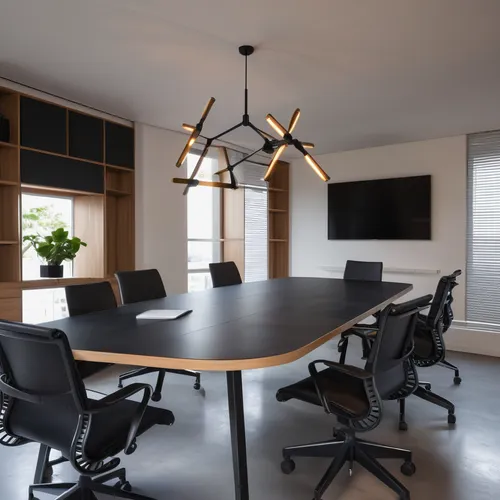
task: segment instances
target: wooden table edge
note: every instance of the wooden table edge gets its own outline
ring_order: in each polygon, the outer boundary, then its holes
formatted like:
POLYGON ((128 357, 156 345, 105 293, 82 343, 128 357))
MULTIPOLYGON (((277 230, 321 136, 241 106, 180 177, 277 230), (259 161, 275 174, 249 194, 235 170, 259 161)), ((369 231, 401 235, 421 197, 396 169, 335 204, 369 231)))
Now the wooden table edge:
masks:
POLYGON ((296 350, 273 356, 255 358, 226 360, 217 360, 161 357, 141 355, 82 350, 72 350, 75 360, 159 368, 174 369, 185 369, 201 371, 239 371, 283 365, 298 360, 330 340, 376 312, 381 310, 413 289, 413 285, 409 285, 407 288, 361 315, 357 317, 310 343, 296 350))

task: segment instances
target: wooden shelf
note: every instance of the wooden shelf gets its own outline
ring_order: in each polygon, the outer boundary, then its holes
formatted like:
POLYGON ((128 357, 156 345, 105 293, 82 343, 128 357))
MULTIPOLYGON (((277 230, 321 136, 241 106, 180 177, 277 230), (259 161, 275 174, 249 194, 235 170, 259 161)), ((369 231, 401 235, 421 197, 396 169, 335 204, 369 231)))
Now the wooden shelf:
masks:
POLYGON ((288 190, 279 188, 269 187, 268 190, 272 192, 288 192, 288 190))
POLYGON ((19 147, 15 144, 8 142, 6 142, 0 141, 0 148, 17 148, 19 147))
POLYGON ((106 168, 109 169, 115 170, 128 172, 133 173, 134 171, 134 169, 129 168, 125 167, 117 166, 109 164, 105 164, 106 168))
POLYGON ((10 240, 0 240, 0 245, 16 245, 20 243, 18 241, 10 240))
POLYGON ((274 243, 285 243, 289 241, 286 239, 269 239, 269 242, 274 243))
POLYGON ((274 213, 287 213, 288 211, 289 210, 281 209, 270 208, 269 211, 269 212, 274 213))
POLYGON ((4 180, 0 179, 0 185, 11 186, 18 186, 20 182, 8 180, 4 180))
POLYGON ((114 189, 106 189, 106 194, 119 197, 124 196, 129 196, 133 193, 125 191, 114 189))
POLYGON ((25 184, 21 184, 21 190, 24 192, 45 195, 62 196, 66 196, 71 197, 75 195, 92 196, 90 197, 98 196, 102 197, 105 195, 102 193, 96 193, 85 191, 48 187, 36 185, 25 184))
POLYGON ((21 282, 21 289, 26 290, 30 290, 52 288, 59 288, 72 285, 92 283, 96 282, 105 281, 109 280, 111 278, 80 278, 70 277, 68 278, 54 278, 34 280, 27 280, 21 282))
POLYGON ((90 160, 85 159, 72 156, 65 154, 57 153, 29 147, 23 146, 19 146, 22 150, 45 154, 52 156, 69 159, 86 163, 98 165, 103 166, 105 165, 101 162, 90 160))

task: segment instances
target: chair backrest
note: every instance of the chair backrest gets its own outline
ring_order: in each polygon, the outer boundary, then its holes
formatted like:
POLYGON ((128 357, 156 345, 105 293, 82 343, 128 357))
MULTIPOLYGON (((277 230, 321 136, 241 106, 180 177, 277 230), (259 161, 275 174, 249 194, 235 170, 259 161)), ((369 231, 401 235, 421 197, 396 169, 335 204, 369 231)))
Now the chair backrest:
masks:
POLYGON ((87 407, 87 399, 83 383, 77 372, 70 347, 64 332, 25 324, 0 321, 0 396, 2 407, 0 414, 0 443, 9 445, 9 441, 19 438, 44 444, 61 451, 68 456, 81 414, 87 407))
POLYGON ((427 326, 434 330, 441 320, 443 327, 442 334, 449 328, 453 319, 453 313, 451 305, 453 301, 453 297, 452 292, 454 287, 458 285, 457 281, 457 277, 461 275, 462 271, 460 270, 456 270, 451 274, 443 277, 439 280, 429 313, 427 316, 427 326))
POLYGON ((241 276, 236 265, 232 260, 227 262, 215 263, 210 263, 209 267, 213 285, 214 288, 242 284, 241 276))
POLYGON ((402 303, 390 305, 383 310, 379 317, 379 329, 365 367, 369 371, 374 374, 376 386, 382 399, 386 398, 405 386, 407 378, 405 363, 409 360, 413 347, 413 337, 419 311, 429 305, 433 295, 428 295, 402 303))
POLYGON ((118 283, 123 304, 128 304, 145 301, 163 298, 167 296, 162 279, 157 269, 149 269, 147 270, 123 271, 115 273, 118 283))
POLYGON ((359 261, 347 260, 343 277, 345 280, 368 281, 382 281, 383 266, 383 262, 373 262, 359 261))
POLYGON ((113 309, 117 307, 116 299, 110 283, 107 281, 103 282, 69 286, 65 287, 66 298, 68 310, 70 316, 76 316, 101 311, 113 309))

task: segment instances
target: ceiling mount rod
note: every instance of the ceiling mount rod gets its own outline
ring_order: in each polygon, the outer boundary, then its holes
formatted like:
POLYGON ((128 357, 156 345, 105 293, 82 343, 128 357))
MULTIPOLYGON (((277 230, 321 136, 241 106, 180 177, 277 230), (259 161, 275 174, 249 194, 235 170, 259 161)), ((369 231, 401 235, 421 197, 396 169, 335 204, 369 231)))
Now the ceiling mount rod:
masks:
POLYGON ((248 81, 247 77, 248 71, 247 62, 248 64, 248 58, 254 51, 254 47, 249 45, 243 45, 239 47, 239 53, 245 57, 245 78, 244 101, 244 106, 243 125, 248 126, 249 122, 248 105, 248 81))

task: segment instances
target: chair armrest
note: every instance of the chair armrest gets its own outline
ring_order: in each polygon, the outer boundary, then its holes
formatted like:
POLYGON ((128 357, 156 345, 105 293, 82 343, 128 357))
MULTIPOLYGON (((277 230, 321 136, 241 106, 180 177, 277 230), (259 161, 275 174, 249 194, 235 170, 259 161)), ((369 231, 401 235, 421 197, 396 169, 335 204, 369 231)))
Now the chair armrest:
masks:
POLYGON ((373 379, 373 374, 360 368, 350 365, 345 365, 327 360, 316 360, 308 364, 309 371, 314 383, 318 396, 325 411, 330 414, 339 412, 333 411, 331 406, 325 395, 321 389, 316 366, 318 364, 323 364, 327 367, 362 381, 373 379))
POLYGON ((376 334, 379 330, 379 328, 375 326, 372 327, 368 325, 360 324, 356 325, 342 333, 341 336, 343 338, 353 335, 361 338, 365 338, 369 337, 372 333, 376 334))
POLYGON ((131 423, 124 451, 127 456, 135 451, 135 439, 141 422, 151 397, 153 391, 151 386, 147 384, 134 383, 115 392, 94 403, 94 408, 93 408, 87 412, 91 414, 102 413, 114 405, 141 391, 145 391, 143 397, 140 403, 138 403, 137 410, 131 422, 131 423))

